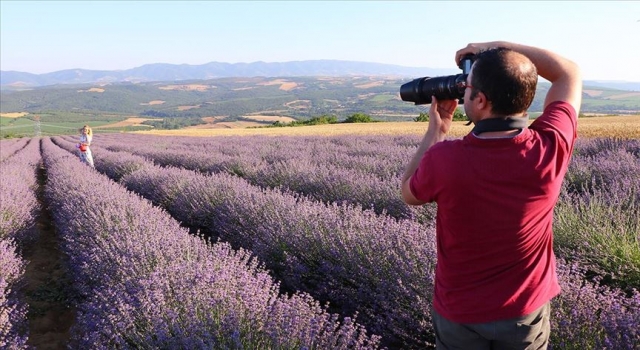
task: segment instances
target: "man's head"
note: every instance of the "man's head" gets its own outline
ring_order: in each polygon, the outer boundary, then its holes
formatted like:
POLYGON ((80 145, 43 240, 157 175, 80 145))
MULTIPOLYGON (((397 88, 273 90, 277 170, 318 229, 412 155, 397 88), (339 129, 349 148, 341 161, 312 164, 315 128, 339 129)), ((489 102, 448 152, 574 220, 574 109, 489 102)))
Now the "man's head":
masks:
POLYGON ((467 81, 471 86, 465 94, 465 110, 467 110, 467 100, 470 100, 469 107, 473 107, 473 102, 479 94, 483 94, 492 116, 507 116, 520 114, 526 112, 533 100, 535 94, 538 77, 535 65, 525 56, 512 50, 501 48, 497 48, 479 52, 476 57, 467 81))

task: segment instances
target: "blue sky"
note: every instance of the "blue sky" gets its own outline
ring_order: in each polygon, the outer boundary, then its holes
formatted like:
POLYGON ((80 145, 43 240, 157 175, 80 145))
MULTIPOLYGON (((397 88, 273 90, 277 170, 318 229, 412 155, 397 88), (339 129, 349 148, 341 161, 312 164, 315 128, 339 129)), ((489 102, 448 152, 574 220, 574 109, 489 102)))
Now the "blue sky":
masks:
POLYGON ((202 64, 214 61, 231 63, 260 61, 277 62, 322 59, 333 59, 384 63, 415 67, 448 68, 455 70, 454 52, 470 42, 505 40, 547 48, 572 59, 581 65, 585 79, 640 81, 640 1, 447 1, 106 1, 30 1, 0 0, 0 69, 40 73, 74 68, 105 70, 128 69, 151 63, 202 64))

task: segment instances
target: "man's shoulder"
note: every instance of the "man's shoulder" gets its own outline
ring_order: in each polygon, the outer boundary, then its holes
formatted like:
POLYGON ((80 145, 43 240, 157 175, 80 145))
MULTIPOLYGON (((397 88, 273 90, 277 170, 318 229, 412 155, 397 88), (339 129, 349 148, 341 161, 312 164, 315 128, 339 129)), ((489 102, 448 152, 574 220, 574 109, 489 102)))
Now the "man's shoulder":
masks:
POLYGON ((453 140, 445 140, 437 143, 432 146, 429 150, 430 152, 437 153, 444 153, 451 152, 456 149, 461 145, 464 143, 464 139, 455 139, 453 140))
POLYGON ((574 130, 577 126, 577 117, 576 112, 572 105, 564 101, 555 101, 546 106, 542 114, 534 120, 530 127, 533 129, 543 129, 552 126, 565 128, 566 127, 572 127, 574 130))
POLYGON ((554 101, 547 105, 543 111, 543 113, 535 120, 543 120, 547 118, 550 118, 554 116, 561 115, 567 116, 573 119, 577 118, 576 112, 572 105, 565 101, 554 101))

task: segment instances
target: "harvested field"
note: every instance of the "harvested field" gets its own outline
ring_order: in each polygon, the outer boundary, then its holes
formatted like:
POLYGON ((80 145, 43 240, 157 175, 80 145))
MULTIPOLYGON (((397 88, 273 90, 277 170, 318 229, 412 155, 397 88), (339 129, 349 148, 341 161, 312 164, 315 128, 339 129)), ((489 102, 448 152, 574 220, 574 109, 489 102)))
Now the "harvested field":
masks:
POLYGON ((140 105, 158 105, 163 104, 167 101, 159 100, 153 100, 146 103, 140 103, 140 105))
MULTIPOLYGON (((158 135, 172 135, 206 137, 215 136, 244 135, 257 135, 280 136, 284 135, 305 136, 315 135, 332 136, 344 134, 371 135, 423 134, 427 130, 428 123, 406 122, 392 122, 357 124, 339 124, 293 127, 269 128, 247 128, 247 126, 255 126, 247 122, 243 125, 236 121, 233 126, 223 123, 228 126, 224 128, 199 128, 172 130, 158 130, 142 131, 138 132, 158 135)), ((596 137, 640 138, 640 115, 632 116, 617 116, 581 118, 578 122, 578 136, 587 138, 596 137)), ((459 137, 465 135, 471 130, 472 126, 466 126, 464 122, 453 122, 450 137, 459 137)))
POLYGON ((271 81, 257 84, 259 85, 263 85, 267 86, 272 85, 280 85, 279 89, 281 90, 288 91, 293 89, 297 87, 297 83, 288 81, 283 79, 278 79, 271 81))
POLYGON ((607 98, 612 99, 625 99, 633 97, 637 97, 640 96, 640 92, 632 92, 628 93, 620 94, 610 96, 607 98))
POLYGON ((131 117, 127 119, 126 120, 110 124, 93 127, 93 129, 108 128, 115 128, 133 126, 139 126, 152 127, 141 123, 148 120, 155 120, 160 121, 163 119, 159 118, 147 118, 131 117))
POLYGON ((272 123, 278 121, 286 123, 296 120, 289 117, 277 116, 253 115, 251 116, 242 117, 249 120, 234 121, 232 122, 223 121, 224 117, 220 116, 216 117, 205 117, 201 118, 206 124, 197 125, 186 127, 185 130, 202 129, 238 129, 265 126, 265 123, 272 123))
POLYGON ((285 123, 291 122, 297 120, 291 117, 277 116, 255 115, 251 115, 249 116, 244 116, 244 118, 251 119, 256 121, 267 122, 274 122, 279 121, 285 123))
POLYGON ((200 108, 202 106, 200 105, 194 105, 192 106, 179 106, 177 109, 177 110, 182 111, 187 110, 200 108))
POLYGON ((210 88, 215 88, 215 86, 204 85, 200 84, 180 84, 176 85, 168 85, 159 87, 160 90, 172 90, 193 91, 205 91, 210 88))
POLYGON ((99 88, 90 88, 86 90, 78 90, 78 92, 95 92, 102 93, 106 90, 105 89, 99 88))
POLYGON ((385 83, 381 81, 373 81, 375 82, 365 83, 367 84, 354 85, 355 87, 360 88, 369 88, 374 87, 381 86, 385 83))
POLYGON ((29 114, 30 113, 24 112, 13 112, 11 113, 0 113, 0 117, 13 118, 17 118, 22 117, 29 114))
POLYGON ((602 95, 603 91, 601 90, 583 90, 583 93, 587 94, 589 96, 594 97, 602 95))
POLYGON ((628 139, 640 139, 640 115, 635 115, 631 116, 608 116, 598 117, 580 118, 578 121, 578 136, 587 138, 596 137, 614 137, 628 139))

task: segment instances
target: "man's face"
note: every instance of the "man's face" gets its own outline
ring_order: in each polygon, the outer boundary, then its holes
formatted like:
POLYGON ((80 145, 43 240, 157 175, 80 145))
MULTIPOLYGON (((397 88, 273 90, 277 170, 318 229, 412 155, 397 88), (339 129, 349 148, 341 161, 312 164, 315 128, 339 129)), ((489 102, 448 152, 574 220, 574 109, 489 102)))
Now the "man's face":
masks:
POLYGON ((466 79, 466 87, 464 93, 464 107, 465 113, 469 118, 470 120, 474 121, 473 116, 473 110, 471 102, 472 86, 471 84, 473 72, 473 65, 466 79))

